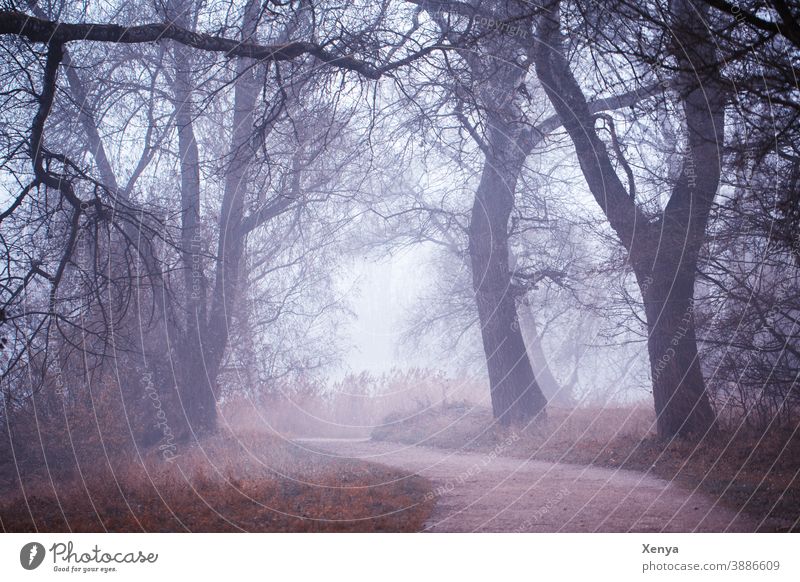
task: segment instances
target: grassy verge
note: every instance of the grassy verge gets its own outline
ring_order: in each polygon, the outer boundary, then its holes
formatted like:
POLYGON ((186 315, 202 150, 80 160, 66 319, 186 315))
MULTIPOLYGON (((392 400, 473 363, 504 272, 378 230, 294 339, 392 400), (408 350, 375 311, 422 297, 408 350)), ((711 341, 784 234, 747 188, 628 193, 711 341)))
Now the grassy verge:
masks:
POLYGON ((668 442, 657 439, 653 434, 653 413, 647 408, 550 409, 546 420, 522 429, 503 429, 494 424, 490 411, 461 404, 452 404, 446 407, 428 410, 402 422, 390 418, 372 433, 374 439, 469 451, 497 451, 503 455, 551 461, 642 471, 711 494, 729 507, 747 512, 762 523, 761 531, 800 531, 800 440, 797 429, 785 428, 762 432, 749 430, 730 422, 724 423, 719 432, 699 443, 678 439, 668 442))
MULTIPOLYGON (((407 532, 420 530, 432 509, 429 481, 415 476, 408 477, 383 466, 365 462, 327 459, 273 437, 255 433, 214 437, 201 445, 179 450, 174 460, 166 461, 156 451, 110 459, 99 458, 78 463, 79 470, 70 476, 51 481, 54 471, 40 470, 35 475, 26 474, 21 488, 19 479, 8 479, 0 503, 0 530, 7 532, 182 532, 217 532, 240 531, 267 532, 407 532)), ((7 465, 2 468, 7 477, 16 470, 7 465)))

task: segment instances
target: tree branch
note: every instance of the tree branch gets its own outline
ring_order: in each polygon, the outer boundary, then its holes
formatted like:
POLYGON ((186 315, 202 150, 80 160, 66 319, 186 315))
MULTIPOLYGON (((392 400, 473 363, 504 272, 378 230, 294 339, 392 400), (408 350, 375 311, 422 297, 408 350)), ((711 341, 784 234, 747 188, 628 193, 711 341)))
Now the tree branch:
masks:
POLYGON ((289 61, 307 54, 335 67, 356 72, 367 78, 378 79, 385 74, 435 50, 446 48, 437 43, 423 48, 403 58, 380 67, 352 56, 332 53, 320 45, 305 41, 294 41, 280 44, 264 45, 191 31, 173 23, 157 23, 134 26, 94 23, 63 23, 35 17, 16 11, 0 11, 0 35, 11 34, 26 38, 31 41, 59 45, 73 41, 89 41, 125 44, 137 44, 170 40, 201 50, 223 53, 227 57, 244 57, 256 60, 289 61))

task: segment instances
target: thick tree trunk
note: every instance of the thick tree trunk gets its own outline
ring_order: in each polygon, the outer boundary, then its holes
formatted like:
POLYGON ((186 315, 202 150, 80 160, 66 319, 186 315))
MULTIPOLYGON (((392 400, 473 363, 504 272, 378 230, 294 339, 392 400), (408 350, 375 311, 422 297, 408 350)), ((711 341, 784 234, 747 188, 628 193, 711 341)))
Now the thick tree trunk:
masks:
MULTIPOLYGON (((216 429, 216 402, 219 394, 218 376, 228 343, 229 332, 240 281, 240 265, 244 251, 244 234, 241 227, 244 213, 248 169, 254 154, 251 142, 254 110, 258 92, 254 69, 250 60, 239 58, 237 62, 237 76, 234 87, 233 129, 219 222, 219 234, 214 285, 207 310, 207 280, 204 272, 199 225, 199 205, 200 195, 198 155, 192 124, 191 85, 185 69, 179 65, 176 75, 175 91, 178 110, 176 117, 179 134, 179 151, 182 163, 183 243, 185 283, 187 294, 187 319, 185 343, 181 366, 184 370, 180 393, 190 430, 195 434, 206 434, 216 429)), ((258 21, 259 2, 250 0, 245 7, 242 22, 242 40, 249 40, 255 32, 258 21)))
POLYGON ((644 213, 619 179, 603 142, 599 137, 585 97, 572 72, 564 53, 560 29, 559 0, 550 0, 537 26, 536 69, 546 93, 573 142, 581 168, 591 192, 627 251, 643 296, 648 329, 648 348, 653 376, 653 390, 659 435, 664 438, 686 435, 702 436, 714 426, 714 415, 704 384, 698 358, 693 315, 694 282, 698 253, 704 239, 706 224, 720 178, 720 146, 723 140, 724 118, 724 101, 720 87, 713 40, 700 16, 707 14, 707 5, 689 0, 677 0, 672 4, 673 16, 674 53, 680 67, 676 82, 686 119, 689 151, 681 174, 661 215, 654 219, 644 213))
MULTIPOLYGON (((234 97, 233 129, 230 147, 230 162, 227 168, 220 217, 215 279, 208 322, 207 357, 209 374, 216 380, 227 348, 231 324, 241 282, 240 267, 244 253, 244 242, 245 234, 242 229, 248 181, 248 171, 255 153, 252 143, 255 104, 258 96, 257 69, 249 59, 239 58, 237 64, 234 97)), ((242 40, 252 40, 258 20, 259 4, 256 0, 248 0, 242 19, 242 40)))
POLYGON ((187 79, 183 71, 176 74, 176 96, 178 103, 176 122, 178 126, 179 150, 181 160, 182 242, 185 306, 185 325, 183 341, 178 354, 179 384, 178 394, 190 434, 196 437, 211 433, 216 429, 215 375, 208 368, 203 343, 207 336, 206 313, 207 286, 200 228, 200 198, 199 157, 192 124, 191 93, 184 90, 187 79))
POLYGON ((680 67, 677 78, 686 122, 688 150, 681 173, 661 217, 658 239, 651 231, 644 255, 646 265, 651 266, 648 279, 642 278, 642 259, 636 260, 648 327, 648 341, 658 433, 663 438, 692 435, 702 437, 714 428, 715 417, 705 385, 698 356, 693 307, 694 288, 699 253, 704 241, 709 214, 720 182, 725 102, 720 86, 715 44, 702 17, 708 14, 708 5, 690 0, 676 0, 672 5, 672 34, 675 40, 673 51, 680 67))
MULTIPOLYGON (((481 180, 475 195, 468 232, 473 285, 487 366, 494 417, 504 425, 527 422, 544 413, 547 402, 538 385, 529 360, 518 319, 516 297, 512 289, 508 242, 509 235, 508 222, 514 204, 516 183, 530 149, 530 139, 523 139, 530 127, 513 98, 524 84, 528 65, 519 63, 518 55, 523 46, 512 39, 488 34, 481 51, 464 49, 459 52, 470 67, 480 104, 486 113, 486 135, 481 137, 466 117, 460 117, 461 122, 483 149, 485 157, 481 180)), ((509 2, 495 7, 499 19, 517 20, 518 26, 525 28, 533 25, 526 3, 509 2)), ((433 20, 444 30, 450 29, 445 10, 428 11, 433 20)), ((453 35, 451 40, 458 45, 458 35, 453 35)))
POLYGON ((519 323, 515 296, 512 289, 508 245, 508 222, 513 205, 516 182, 525 160, 510 139, 509 128, 495 115, 490 115, 489 148, 472 210, 469 233, 472 276, 489 379, 494 416, 504 425, 527 422, 545 410, 546 402, 536 380, 528 356, 519 323))
POLYGON ((705 387, 697 347, 693 307, 694 275, 689 266, 680 273, 660 266, 655 269, 650 279, 643 282, 642 288, 648 332, 648 346, 658 433, 663 438, 670 438, 674 436, 703 435, 714 425, 714 416, 705 387))
MULTIPOLYGON (((186 425, 186 433, 180 436, 196 438, 213 432, 216 428, 215 378, 209 373, 203 343, 207 335, 206 314, 207 284, 204 266, 200 212, 201 191, 199 153, 194 130, 193 79, 191 52, 186 47, 176 44, 173 48, 175 67, 173 89, 180 167, 181 189, 181 253, 184 290, 184 333, 177 351, 178 396, 186 425)), ((191 27, 193 10, 192 0, 173 0, 167 9, 167 16, 182 26, 191 27)))

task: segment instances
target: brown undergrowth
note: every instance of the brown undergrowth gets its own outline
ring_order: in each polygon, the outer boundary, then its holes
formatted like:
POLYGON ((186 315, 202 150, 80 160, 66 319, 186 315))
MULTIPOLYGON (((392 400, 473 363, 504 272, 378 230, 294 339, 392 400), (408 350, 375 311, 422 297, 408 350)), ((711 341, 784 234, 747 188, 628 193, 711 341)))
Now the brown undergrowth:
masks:
POLYGON ((322 457, 275 436, 252 432, 235 434, 224 433, 187 447, 179 445, 168 461, 156 448, 143 453, 115 451, 108 456, 97 446, 90 455, 85 449, 75 451, 73 471, 23 468, 22 478, 17 477, 15 466, 8 458, 0 469, 5 479, 0 500, 0 530, 7 532, 141 532, 246 532, 397 532, 418 531, 432 510, 429 481, 416 476, 408 476, 377 464, 322 457))

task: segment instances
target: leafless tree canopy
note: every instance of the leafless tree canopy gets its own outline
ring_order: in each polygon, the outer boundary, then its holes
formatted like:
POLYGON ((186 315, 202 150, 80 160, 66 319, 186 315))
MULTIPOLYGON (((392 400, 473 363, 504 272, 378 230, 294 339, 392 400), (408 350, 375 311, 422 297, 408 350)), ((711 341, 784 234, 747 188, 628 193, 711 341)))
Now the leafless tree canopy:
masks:
POLYGON ((412 316, 407 343, 478 368, 486 383, 495 419, 508 426, 544 417, 549 403, 572 404, 631 383, 652 394, 660 437, 703 436, 714 431, 718 416, 734 407, 754 424, 797 419, 800 292, 800 101, 797 84, 800 49, 800 8, 782 0, 730 2, 723 0, 545 0, 389 0, 264 2, 5 0, 0 5, 0 201, 3 417, 54 416, 112 396, 121 400, 132 436, 145 445, 202 437, 217 430, 219 403, 234 394, 268 394, 277 382, 329 374, 345 350, 343 330, 353 308, 338 282, 345 267, 368 255, 382 258, 407 249, 428 249, 409 275, 428 282, 412 316), (154 398, 168 423, 151 419, 154 398))

